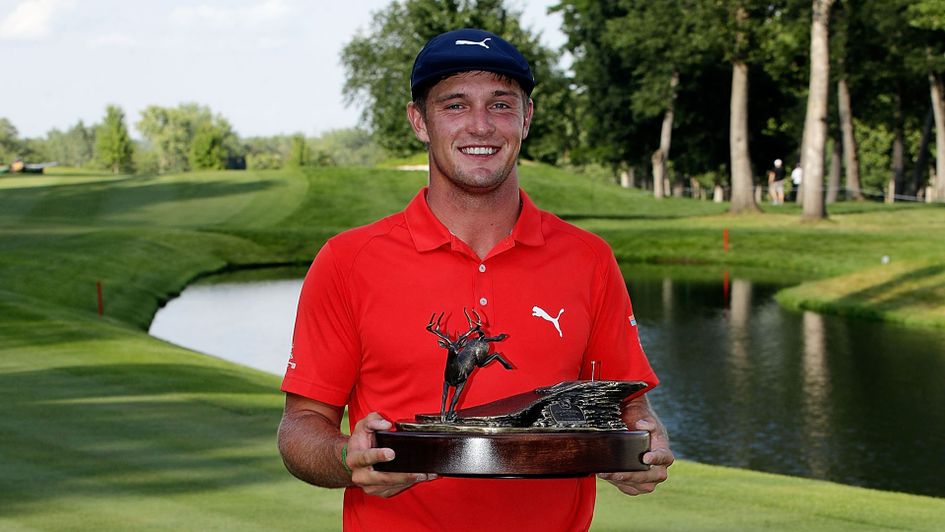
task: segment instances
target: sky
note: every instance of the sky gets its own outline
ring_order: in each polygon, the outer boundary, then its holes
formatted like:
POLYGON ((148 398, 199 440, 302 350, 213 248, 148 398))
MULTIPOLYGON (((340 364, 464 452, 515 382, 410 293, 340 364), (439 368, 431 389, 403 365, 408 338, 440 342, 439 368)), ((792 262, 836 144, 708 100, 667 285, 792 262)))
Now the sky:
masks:
MULTIPOLYGON (((372 14, 386 7, 388 0, 0 0, 0 116, 9 119, 23 137, 41 137, 54 128, 65 130, 81 119, 87 125, 102 121, 108 104, 121 106, 133 136, 139 137, 134 125, 147 105, 174 107, 181 103, 196 102, 225 117, 241 137, 299 133, 314 136, 330 130, 357 126, 361 109, 345 106, 343 95, 344 72, 340 62, 340 50, 355 34, 368 32, 372 14)), ((523 12, 523 25, 541 34, 544 45, 556 48, 564 44, 560 15, 547 15, 547 8, 557 0, 507 0, 507 5, 523 12)))

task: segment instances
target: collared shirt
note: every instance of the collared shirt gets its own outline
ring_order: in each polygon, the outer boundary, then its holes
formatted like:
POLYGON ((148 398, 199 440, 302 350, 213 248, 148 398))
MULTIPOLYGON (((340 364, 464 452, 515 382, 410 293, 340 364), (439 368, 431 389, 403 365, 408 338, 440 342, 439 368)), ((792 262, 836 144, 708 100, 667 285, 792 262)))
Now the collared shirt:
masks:
MULTIPOLYGON (((415 414, 441 412, 446 352, 425 327, 441 313, 440 329, 454 338, 471 328, 466 316, 480 316, 486 335, 508 334, 506 339, 491 346, 515 367, 509 371, 496 362, 476 370, 468 380, 457 408, 473 406, 562 381, 591 377, 592 361, 600 380, 642 380, 654 387, 658 382, 643 352, 626 287, 609 246, 602 239, 537 208, 523 191, 521 212, 512 232, 481 259, 430 212, 423 188, 404 211, 367 226, 347 231, 329 240, 317 255, 302 288, 290 363, 281 389, 336 406, 348 405, 350 426, 373 410, 390 420, 412 419, 415 414)), ((595 487, 593 476, 584 479, 502 480, 442 478, 415 486, 390 499, 371 498, 355 487, 346 490, 344 515, 345 529, 480 529, 492 526, 504 529, 574 530, 588 527, 593 510, 595 487)))

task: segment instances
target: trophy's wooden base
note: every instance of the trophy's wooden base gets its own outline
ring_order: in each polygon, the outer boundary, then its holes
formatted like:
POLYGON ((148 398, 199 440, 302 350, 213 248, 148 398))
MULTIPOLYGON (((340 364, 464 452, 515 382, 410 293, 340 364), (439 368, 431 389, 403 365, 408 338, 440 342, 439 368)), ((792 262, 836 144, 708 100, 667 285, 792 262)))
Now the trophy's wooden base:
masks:
POLYGON ((642 456, 649 448, 649 433, 645 431, 616 431, 506 432, 496 433, 383 431, 376 433, 377 446, 394 449, 394 461, 374 465, 375 471, 433 473, 445 476, 512 478, 546 478, 579 477, 597 473, 648 470, 649 466, 642 463, 642 456))

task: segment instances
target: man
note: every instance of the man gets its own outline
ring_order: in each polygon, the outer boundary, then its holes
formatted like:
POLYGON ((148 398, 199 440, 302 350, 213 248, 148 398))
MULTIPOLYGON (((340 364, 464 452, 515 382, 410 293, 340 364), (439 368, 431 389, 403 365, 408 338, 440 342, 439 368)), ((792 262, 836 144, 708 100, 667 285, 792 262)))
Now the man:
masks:
MULTIPOLYGON (((439 478, 435 475, 374 472, 372 465, 393 459, 393 450, 374 447, 374 431, 391 429, 391 421, 439 411, 446 353, 425 328, 432 314, 445 312, 444 329, 466 331, 465 309, 476 310, 488 335, 509 334, 499 345, 512 370, 490 365, 480 368, 466 386, 458 407, 472 406, 566 380, 591 377, 592 362, 600 379, 657 381, 642 350, 625 285, 609 247, 601 239, 537 209, 519 187, 516 162, 533 115, 531 70, 518 50, 494 34, 468 29, 444 33, 428 42, 415 59, 407 114, 416 136, 428 146, 430 182, 401 213, 333 237, 319 252, 303 285, 290 364, 282 388, 288 394, 278 442, 287 468, 300 479, 320 486, 345 488, 344 527, 351 530, 463 530, 467 529, 580 530, 590 526, 595 496, 595 478, 531 480, 439 478), (348 407, 350 438, 339 431, 344 406, 348 407)), ((665 431, 643 395, 625 403, 623 416, 631 427, 651 432, 651 451, 644 455, 650 471, 600 475, 630 495, 653 491, 673 460, 665 431)))
POLYGON ((785 170, 781 159, 776 159, 774 162, 774 169, 768 173, 769 179, 769 191, 773 205, 779 205, 784 203, 784 188, 785 170))
POLYGON ((791 201, 800 201, 801 196, 799 194, 803 176, 803 170, 800 161, 798 161, 791 173, 792 186, 791 193, 791 201))

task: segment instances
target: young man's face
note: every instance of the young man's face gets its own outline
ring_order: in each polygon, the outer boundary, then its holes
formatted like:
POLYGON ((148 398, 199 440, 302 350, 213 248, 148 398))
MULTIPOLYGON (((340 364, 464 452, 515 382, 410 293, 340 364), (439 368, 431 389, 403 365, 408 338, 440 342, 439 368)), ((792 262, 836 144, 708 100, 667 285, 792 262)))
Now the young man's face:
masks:
POLYGON ((489 72, 475 71, 458 74, 439 82, 428 91, 425 114, 412 103, 408 107, 408 116, 419 140, 428 143, 431 171, 447 179, 455 185, 469 192, 487 192, 499 187, 514 171, 522 141, 527 135, 534 107, 515 81, 502 79, 489 72))

